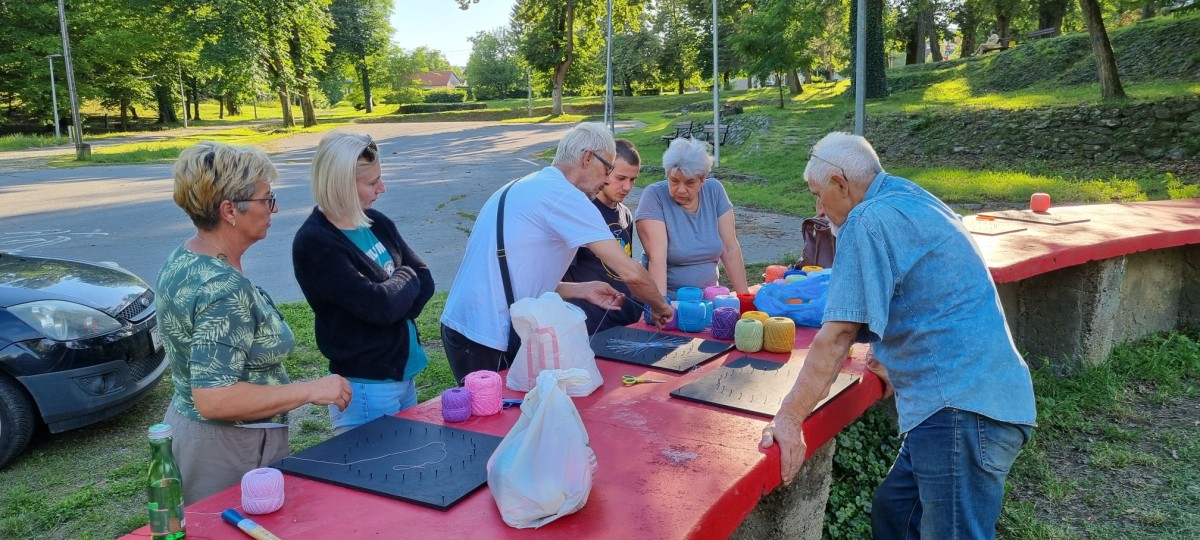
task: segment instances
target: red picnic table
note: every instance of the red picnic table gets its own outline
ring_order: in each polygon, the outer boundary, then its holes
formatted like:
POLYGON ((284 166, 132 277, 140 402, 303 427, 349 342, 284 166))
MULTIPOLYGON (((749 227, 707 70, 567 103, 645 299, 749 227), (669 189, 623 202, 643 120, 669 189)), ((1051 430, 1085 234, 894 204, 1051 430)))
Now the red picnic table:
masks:
MULTIPOLYGON (((597 359, 605 383, 589 396, 574 399, 597 457, 598 469, 586 507, 539 529, 514 529, 503 523, 491 493, 485 485, 445 512, 381 496, 286 474, 284 507, 274 513, 247 517, 284 539, 413 538, 725 538, 734 532, 763 496, 780 484, 779 453, 775 447, 766 452, 757 447, 766 418, 668 396, 670 392, 746 355, 735 349, 689 372, 677 374, 597 359), (621 385, 621 375, 634 375, 666 380, 666 384, 621 385)), ((804 422, 809 454, 821 447, 883 396, 880 380, 865 369, 865 347, 857 346, 842 368, 844 373, 863 375, 861 381, 842 392, 804 422)), ((220 519, 222 510, 241 507, 240 486, 233 486, 186 508, 188 538, 247 538, 243 533, 220 519)), ((502 436, 513 426, 521 412, 516 408, 454 424, 443 421, 439 398, 398 413, 399 417, 502 436)), ((790 355, 762 351, 748 356, 776 361, 802 363, 817 329, 798 327, 795 347, 790 355)), ((130 539, 150 537, 146 526, 124 537, 130 539)), ((506 397, 522 397, 521 393, 506 390, 506 397)), ((710 338, 706 333, 681 335, 710 338)))

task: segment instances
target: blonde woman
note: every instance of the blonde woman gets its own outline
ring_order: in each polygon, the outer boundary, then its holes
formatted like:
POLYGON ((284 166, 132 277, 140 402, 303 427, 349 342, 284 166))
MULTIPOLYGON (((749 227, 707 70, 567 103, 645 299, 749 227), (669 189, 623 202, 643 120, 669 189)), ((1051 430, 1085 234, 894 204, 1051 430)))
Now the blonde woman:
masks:
POLYGON ((174 200, 197 228, 194 234, 170 254, 157 279, 158 316, 166 353, 170 359, 174 394, 164 419, 173 430, 173 451, 182 473, 185 500, 189 505, 238 482, 247 471, 267 466, 289 454, 286 412, 308 403, 345 408, 351 397, 349 382, 337 375, 307 382, 291 383, 282 363, 294 346, 293 334, 267 294, 242 274, 242 257, 251 245, 266 237, 277 203, 270 188, 278 173, 262 151, 206 141, 183 151, 174 167, 174 200))
POLYGON ((350 379, 354 397, 344 411, 330 406, 330 415, 336 433, 341 433, 383 415, 392 415, 418 402, 413 378, 429 363, 418 339, 415 321, 434 292, 434 282, 428 267, 404 241, 392 220, 371 207, 386 190, 382 177, 378 148, 369 135, 334 131, 323 136, 313 160, 312 189, 317 205, 297 233, 293 245, 293 266, 297 280, 314 313, 316 341, 332 372, 350 379))

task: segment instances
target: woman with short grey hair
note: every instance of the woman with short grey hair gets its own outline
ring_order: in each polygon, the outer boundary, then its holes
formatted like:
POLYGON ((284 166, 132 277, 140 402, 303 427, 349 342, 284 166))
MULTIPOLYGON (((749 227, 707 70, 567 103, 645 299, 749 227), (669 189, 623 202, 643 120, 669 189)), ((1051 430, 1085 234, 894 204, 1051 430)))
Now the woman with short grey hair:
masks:
POLYGON ((645 251, 644 262, 661 293, 673 296, 680 287, 706 287, 716 285, 719 277, 718 261, 723 264, 729 280, 737 293, 749 292, 741 247, 737 239, 733 207, 721 183, 710 175, 712 160, 708 144, 691 138, 674 139, 662 159, 667 179, 648 186, 644 191, 638 205, 636 216, 637 230, 645 251))
POLYGON ((269 296, 243 274, 243 255, 254 243, 266 237, 277 206, 271 187, 278 174, 262 151, 206 141, 183 151, 174 166, 174 200, 196 226, 196 232, 168 256, 156 283, 159 326, 166 354, 170 360, 174 393, 164 419, 173 428, 172 448, 182 474, 185 503, 191 504, 238 482, 247 471, 267 466, 289 455, 287 412, 307 403, 345 407, 351 398, 348 382, 336 374, 313 381, 291 383, 282 362, 294 347, 294 335, 269 296))

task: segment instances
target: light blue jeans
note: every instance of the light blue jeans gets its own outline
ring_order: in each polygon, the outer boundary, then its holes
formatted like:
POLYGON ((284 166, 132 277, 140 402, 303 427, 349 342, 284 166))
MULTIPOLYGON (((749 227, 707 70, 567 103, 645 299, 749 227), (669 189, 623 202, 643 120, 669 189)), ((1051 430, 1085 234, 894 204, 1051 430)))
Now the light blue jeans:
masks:
POLYGON ((344 411, 339 411, 335 405, 329 405, 329 413, 336 436, 380 416, 391 415, 417 404, 417 394, 413 379, 408 381, 387 383, 366 383, 351 381, 352 398, 344 411))
POLYGON ((896 461, 874 496, 872 512, 873 538, 878 539, 989 539, 995 537, 995 526, 1001 511, 1006 477, 1022 446, 1029 441, 1033 430, 1030 426, 1003 423, 972 412, 945 407, 907 433, 896 461))

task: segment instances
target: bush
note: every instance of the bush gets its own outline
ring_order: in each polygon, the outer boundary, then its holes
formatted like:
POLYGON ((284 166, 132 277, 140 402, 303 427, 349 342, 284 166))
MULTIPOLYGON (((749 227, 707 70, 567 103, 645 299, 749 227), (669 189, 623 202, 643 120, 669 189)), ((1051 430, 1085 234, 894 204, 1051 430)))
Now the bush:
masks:
POLYGON ((825 513, 824 538, 869 538, 871 533, 871 510, 873 493, 886 475, 899 450, 900 440, 897 435, 898 427, 886 406, 877 404, 866 411, 864 415, 837 435, 837 449, 833 461, 833 480, 825 513))
POLYGON ((403 104, 421 103, 425 102, 425 93, 421 88, 409 86, 393 90, 384 97, 384 102, 388 104, 394 104, 398 105, 403 104))
POLYGON ((396 112, 398 114, 407 114, 467 110, 485 109, 488 106, 484 103, 427 103, 423 104, 413 104, 401 105, 396 112))
POLYGON ((466 93, 460 90, 442 90, 430 90, 425 92, 423 102, 426 103, 463 103, 466 98, 466 93))

